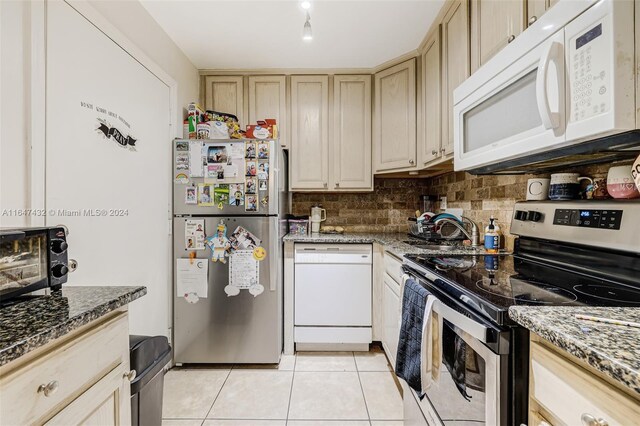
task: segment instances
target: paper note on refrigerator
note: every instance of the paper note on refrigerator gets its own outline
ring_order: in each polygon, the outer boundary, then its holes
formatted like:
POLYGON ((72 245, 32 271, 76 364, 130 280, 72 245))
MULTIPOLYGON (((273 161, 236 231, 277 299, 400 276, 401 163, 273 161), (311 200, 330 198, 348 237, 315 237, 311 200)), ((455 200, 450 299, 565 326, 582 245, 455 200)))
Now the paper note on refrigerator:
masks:
POLYGON ((203 145, 201 141, 189 141, 189 155, 190 177, 203 177, 204 172, 203 167, 202 147, 203 145))
MULTIPOLYGON (((244 289, 258 289, 262 287, 259 283, 259 263, 253 256, 253 250, 238 250, 230 255, 229 278, 229 284, 225 287, 225 291, 229 297, 239 294, 239 290, 244 289)), ((263 288, 256 294, 254 296, 262 292, 263 288)))
POLYGON ((189 297, 189 295, 195 295, 199 298, 207 298, 208 284, 208 259, 194 259, 176 259, 176 297, 189 297))

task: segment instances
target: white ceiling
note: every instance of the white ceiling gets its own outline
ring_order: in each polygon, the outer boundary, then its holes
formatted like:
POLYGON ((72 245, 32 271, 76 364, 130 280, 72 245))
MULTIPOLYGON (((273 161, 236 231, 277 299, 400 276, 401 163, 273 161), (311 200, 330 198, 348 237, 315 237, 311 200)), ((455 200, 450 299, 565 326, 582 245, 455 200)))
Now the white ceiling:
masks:
POLYGON ((310 12, 314 40, 307 42, 302 40, 302 31, 305 20, 305 12, 297 0, 263 1, 220 0, 140 0, 145 8, 199 69, 321 68, 368 68, 376 66, 415 49, 422 40, 441 7, 443 0, 420 0, 350 1, 312 0, 310 12))

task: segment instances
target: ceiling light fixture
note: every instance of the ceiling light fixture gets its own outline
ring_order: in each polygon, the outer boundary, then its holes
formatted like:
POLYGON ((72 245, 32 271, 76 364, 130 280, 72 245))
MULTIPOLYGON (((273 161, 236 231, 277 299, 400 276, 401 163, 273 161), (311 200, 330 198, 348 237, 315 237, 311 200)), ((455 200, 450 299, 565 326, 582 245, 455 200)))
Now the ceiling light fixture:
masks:
POLYGON ((303 28, 303 40, 306 41, 311 41, 313 38, 312 34, 312 30, 310 22, 310 16, 308 12, 307 11, 306 20, 306 21, 303 28))
POLYGON ((301 3, 301 7, 305 10, 309 10, 311 5, 310 1, 302 1, 301 3))

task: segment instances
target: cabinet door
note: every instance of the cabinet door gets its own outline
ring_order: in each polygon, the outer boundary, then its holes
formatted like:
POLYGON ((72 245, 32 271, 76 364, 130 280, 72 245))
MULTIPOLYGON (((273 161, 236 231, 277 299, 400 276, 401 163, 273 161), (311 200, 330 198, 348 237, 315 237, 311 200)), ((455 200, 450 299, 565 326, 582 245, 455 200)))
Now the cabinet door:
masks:
POLYGON ((399 294, 399 285, 392 278, 385 274, 383 289, 383 346, 393 368, 395 368, 400 328, 401 312, 401 307, 399 294))
POLYGON ((428 39, 421 57, 422 63, 422 113, 421 117, 422 131, 422 164, 426 165, 431 162, 440 158, 442 154, 441 149, 442 144, 441 133, 441 65, 440 26, 438 25, 435 32, 428 39))
POLYGON ((333 132, 332 145, 333 169, 331 179, 334 189, 350 190, 373 189, 372 185, 371 124, 371 75, 360 75, 340 76, 334 76, 333 105, 333 132))
POLYGON ((410 168, 414 167, 416 163, 416 104, 415 59, 412 59, 375 74, 375 100, 374 137, 375 171, 379 172, 410 168))
POLYGON ((246 125, 244 118, 244 111, 243 76, 205 76, 205 88, 204 92, 205 100, 205 109, 220 112, 233 114, 237 116, 242 130, 246 125))
POLYGON ((291 127, 292 131, 290 145, 291 190, 328 189, 329 160, 328 119, 328 76, 291 76, 291 127))
POLYGON ((442 141, 445 154, 453 153, 453 92, 470 74, 468 0, 454 0, 442 21, 443 75, 442 90, 442 141))
POLYGON ((57 425, 63 426, 72 425, 83 425, 108 426, 127 425, 131 423, 130 383, 124 376, 128 369, 128 361, 117 367, 50 419, 46 424, 50 426, 57 425))
POLYGON ((476 0, 471 2, 471 21, 472 35, 471 58, 473 71, 479 68, 523 31, 525 12, 525 0, 476 0))
POLYGON ((549 7, 549 0, 527 0, 527 26, 531 25, 541 17, 546 11, 549 7))
POLYGON ((285 76, 249 76, 248 81, 249 90, 248 97, 248 124, 253 124, 260 120, 272 118, 277 120, 280 145, 288 147, 288 127, 286 107, 286 87, 285 76))

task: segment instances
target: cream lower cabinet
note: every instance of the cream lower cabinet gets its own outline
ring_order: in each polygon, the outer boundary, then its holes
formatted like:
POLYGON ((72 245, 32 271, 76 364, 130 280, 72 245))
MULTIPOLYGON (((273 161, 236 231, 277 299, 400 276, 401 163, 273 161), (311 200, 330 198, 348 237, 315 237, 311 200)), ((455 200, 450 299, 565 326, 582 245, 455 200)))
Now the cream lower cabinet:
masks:
POLYGON ((401 323, 402 307, 401 283, 403 274, 402 267, 402 260, 385 251, 383 258, 384 270, 382 290, 382 344, 386 354, 394 370, 396 360, 401 323))
POLYGON ((471 55, 472 73, 476 70, 502 49, 523 31, 526 11, 524 0, 509 0, 505 1, 487 0, 473 0, 471 4, 471 55))
POLYGON ((332 104, 333 116, 333 131, 330 144, 331 156, 333 160, 330 166, 330 184, 333 190, 373 190, 372 155, 371 124, 371 75, 335 75, 333 83, 333 100, 332 104))
POLYGON ((399 336, 400 330, 401 312, 400 285, 392 279, 389 275, 385 274, 382 296, 383 314, 383 341, 382 339, 383 348, 393 368, 395 369, 396 357, 397 353, 399 336))
POLYGON ((321 191, 325 192, 348 191, 369 191, 373 189, 373 180, 371 166, 371 75, 336 75, 331 79, 327 76, 291 76, 291 108, 292 130, 290 148, 291 190, 298 191, 321 191), (329 91, 330 82, 333 82, 333 92, 330 100, 329 91))
POLYGON ((63 425, 128 425, 131 421, 130 400, 128 318, 126 311, 116 311, 104 317, 0 367, 0 425, 40 424, 63 425))
POLYGON ((374 74, 375 76, 373 134, 374 156, 374 173, 394 171, 399 171, 410 168, 415 168, 417 159, 416 130, 416 59, 414 58, 374 74))
POLYGON ((538 336, 532 335, 530 347, 529 426, 599 425, 618 426, 637 424, 640 419, 640 399, 620 389, 620 385, 609 382, 610 379, 601 377, 600 373, 557 348, 551 347, 538 336))

